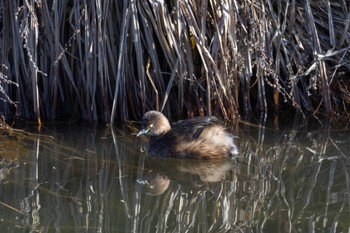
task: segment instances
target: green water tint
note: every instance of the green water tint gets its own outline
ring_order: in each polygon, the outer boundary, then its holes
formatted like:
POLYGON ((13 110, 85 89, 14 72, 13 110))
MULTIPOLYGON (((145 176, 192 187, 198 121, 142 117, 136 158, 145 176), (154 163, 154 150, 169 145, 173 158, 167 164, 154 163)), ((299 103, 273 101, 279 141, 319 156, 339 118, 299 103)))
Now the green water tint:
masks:
POLYGON ((203 161, 164 159, 147 156, 142 150, 147 143, 138 138, 126 127, 117 127, 103 130, 79 126, 71 127, 53 126, 42 131, 43 136, 35 135, 21 138, 1 136, 0 147, 0 232, 201 232, 350 232, 350 198, 349 175, 350 133, 347 129, 333 130, 327 124, 319 130, 305 130, 307 126, 285 130, 271 130, 266 127, 241 126, 237 127, 239 155, 231 160, 203 161))

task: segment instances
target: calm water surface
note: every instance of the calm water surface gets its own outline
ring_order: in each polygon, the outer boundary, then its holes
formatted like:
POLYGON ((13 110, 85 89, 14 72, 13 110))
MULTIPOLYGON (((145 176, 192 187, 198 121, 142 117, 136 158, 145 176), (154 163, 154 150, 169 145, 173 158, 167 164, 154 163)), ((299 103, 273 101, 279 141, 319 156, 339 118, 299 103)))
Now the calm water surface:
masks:
POLYGON ((144 233, 151 232, 350 232, 350 132, 345 124, 341 129, 318 123, 312 126, 307 124, 287 127, 282 130, 274 130, 268 127, 241 125, 232 130, 240 137, 237 141, 240 152, 236 159, 212 161, 199 161, 153 158, 142 152, 146 144, 146 139, 136 138, 129 127, 124 126, 102 129, 98 127, 54 125, 43 129, 39 133, 31 130, 34 134, 2 136, 0 140, 0 232, 140 232, 144 233))

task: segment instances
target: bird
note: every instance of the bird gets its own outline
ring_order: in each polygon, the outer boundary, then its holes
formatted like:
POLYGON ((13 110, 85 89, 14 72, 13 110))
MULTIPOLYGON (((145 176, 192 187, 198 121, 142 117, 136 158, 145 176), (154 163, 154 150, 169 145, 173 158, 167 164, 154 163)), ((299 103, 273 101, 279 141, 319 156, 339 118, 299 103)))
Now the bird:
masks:
POLYGON ((137 136, 145 135, 149 135, 148 148, 148 154, 152 156, 167 157, 190 159, 213 159, 228 158, 238 154, 239 152, 234 141, 235 136, 227 131, 227 130, 223 125, 221 120, 214 116, 197 117, 181 120, 171 125, 166 116, 161 112, 152 110, 145 113, 142 119, 141 127, 142 127, 137 136))

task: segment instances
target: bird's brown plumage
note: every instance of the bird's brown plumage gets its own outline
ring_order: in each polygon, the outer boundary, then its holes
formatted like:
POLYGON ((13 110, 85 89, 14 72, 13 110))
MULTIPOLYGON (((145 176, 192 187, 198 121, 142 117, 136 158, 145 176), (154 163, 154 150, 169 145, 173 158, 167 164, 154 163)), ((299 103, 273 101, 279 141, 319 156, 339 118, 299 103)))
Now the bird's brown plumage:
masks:
POLYGON ((142 120, 142 129, 138 135, 145 134, 150 136, 148 148, 149 155, 168 157, 190 158, 201 159, 216 159, 230 156, 238 153, 238 151, 234 141, 233 135, 228 132, 220 123, 219 119, 215 117, 198 117, 179 121, 171 125, 166 117, 162 113, 155 111, 149 111, 144 116, 142 120))

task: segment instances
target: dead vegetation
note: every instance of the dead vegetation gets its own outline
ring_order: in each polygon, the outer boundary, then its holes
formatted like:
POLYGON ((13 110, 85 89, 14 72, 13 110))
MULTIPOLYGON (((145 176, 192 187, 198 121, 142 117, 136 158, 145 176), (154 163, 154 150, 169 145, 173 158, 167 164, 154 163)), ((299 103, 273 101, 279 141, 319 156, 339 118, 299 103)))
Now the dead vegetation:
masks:
POLYGON ((168 116, 181 117, 209 114, 221 115, 227 119, 235 119, 238 114, 248 115, 252 113, 265 114, 272 109, 279 109, 284 106, 299 111, 330 115, 347 112, 350 103, 347 77, 350 70, 350 33, 350 7, 348 1, 280 0, 249 1, 239 0, 226 1, 204 0, 158 1, 154 0, 140 1, 42 1, 4 0, 0 6, 0 62, 0 111, 8 117, 15 114, 24 118, 51 119, 79 116, 84 119, 109 121, 131 119, 139 119, 144 112, 150 109, 163 110, 168 116))

